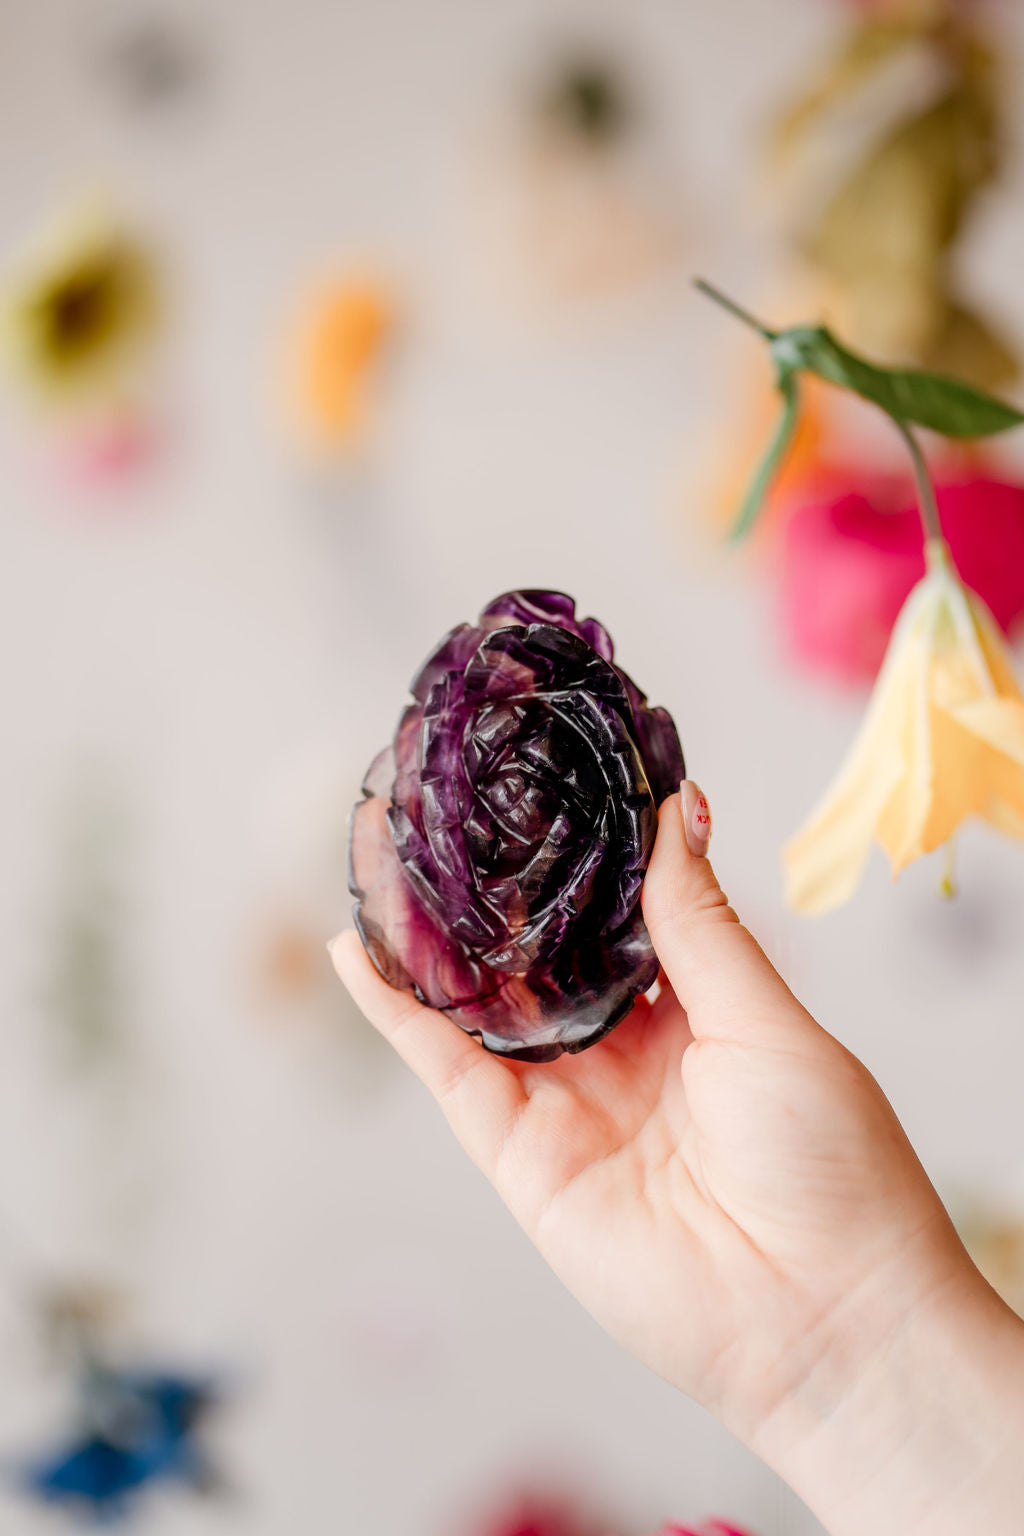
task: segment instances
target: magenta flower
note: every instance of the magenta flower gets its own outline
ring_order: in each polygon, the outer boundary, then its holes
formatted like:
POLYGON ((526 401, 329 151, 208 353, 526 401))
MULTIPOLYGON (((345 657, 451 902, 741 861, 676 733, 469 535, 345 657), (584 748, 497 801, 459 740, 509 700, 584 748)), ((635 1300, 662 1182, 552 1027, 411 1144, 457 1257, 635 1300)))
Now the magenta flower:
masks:
POLYGON ((421 668, 392 743, 372 763, 351 822, 350 888, 356 897, 355 920, 364 945, 384 979, 446 1013, 495 1052, 537 1062, 582 1049, 608 1033, 656 978, 658 965, 640 910, 639 894, 655 837, 657 805, 676 788, 685 770, 676 729, 665 709, 654 709, 613 659, 612 641, 596 620, 577 618, 572 598, 555 592, 521 591, 504 594, 486 607, 475 625, 462 624, 445 636, 421 668))
POLYGON ((487 1536, 583 1536, 582 1528, 577 1519, 562 1505, 529 1502, 521 1505, 490 1529, 487 1536))
MULTIPOLYGON (((924 574, 923 534, 911 484, 901 478, 836 467, 814 499, 792 511, 785 528, 781 566, 781 605, 783 626, 790 649, 801 661, 855 683, 871 681, 879 669, 895 619, 912 588, 924 574)), ((964 583, 982 596, 1005 633, 1024 612, 1024 487, 980 472, 939 477, 936 489, 942 526, 964 583)))
POLYGON ((751 1534, 734 1525, 718 1520, 711 1520, 696 1528, 672 1523, 662 1529, 658 1536, 749 1536, 751 1534))

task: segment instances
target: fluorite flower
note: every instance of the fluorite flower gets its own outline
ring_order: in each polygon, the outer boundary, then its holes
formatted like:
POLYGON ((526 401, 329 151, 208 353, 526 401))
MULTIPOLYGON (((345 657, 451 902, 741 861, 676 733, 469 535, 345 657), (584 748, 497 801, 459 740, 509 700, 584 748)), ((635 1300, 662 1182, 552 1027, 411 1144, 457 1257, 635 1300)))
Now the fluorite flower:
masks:
POLYGON ((556 592, 516 591, 489 603, 475 625, 462 624, 447 634, 421 668, 393 739, 368 772, 350 830, 350 888, 356 897, 355 922, 368 952, 384 978, 443 1011, 495 1052, 539 1062, 585 1048, 612 1029, 656 978, 658 963, 640 913, 639 894, 654 840, 657 807, 685 774, 676 726, 664 709, 654 709, 613 660, 613 642, 596 620, 577 618, 572 598, 556 592))
POLYGON ((875 839, 886 849, 895 875, 916 858, 947 843, 962 820, 976 814, 1004 833, 1024 839, 1024 699, 1013 675, 1009 651, 989 611, 957 576, 944 541, 934 540, 927 547, 928 573, 912 592, 897 621, 867 715, 844 769, 821 805, 783 851, 788 900, 797 910, 820 914, 851 896, 875 839))

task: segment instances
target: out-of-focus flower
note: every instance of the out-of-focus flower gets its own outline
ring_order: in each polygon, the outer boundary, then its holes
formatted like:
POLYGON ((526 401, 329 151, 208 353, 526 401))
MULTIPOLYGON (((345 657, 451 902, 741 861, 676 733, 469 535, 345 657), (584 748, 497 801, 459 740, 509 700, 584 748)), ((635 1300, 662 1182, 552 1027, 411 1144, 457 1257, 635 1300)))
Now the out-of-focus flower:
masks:
POLYGON ((350 881, 359 933, 378 970, 394 987, 411 988, 497 1052, 537 1061, 584 1049, 615 1026, 656 979, 658 964, 640 911, 639 894, 655 836, 657 806, 676 789, 685 769, 674 722, 664 709, 654 709, 613 659, 612 639, 596 620, 577 617, 571 597, 550 591, 516 591, 490 602, 474 625, 462 624, 445 636, 420 670, 391 745, 372 763, 351 822, 350 881))
POLYGON ((385 348, 394 331, 396 317, 394 299, 379 282, 365 277, 339 280, 319 290, 309 302, 298 329, 294 370, 295 400, 300 429, 315 445, 346 453, 360 446, 371 423, 375 386, 385 348))
MULTIPOLYGON (((924 573, 924 540, 912 482, 908 477, 861 470, 855 463, 820 465, 815 481, 807 480, 795 496, 786 485, 775 492, 794 506, 783 528, 780 595, 783 627, 790 650, 802 663, 853 683, 871 680, 879 670, 894 622, 911 589, 924 573)), ((1024 488, 975 467, 940 475, 935 489, 941 522, 957 568, 966 586, 979 594, 1004 632, 1024 613, 1024 488)))
POLYGON ((953 251, 981 194, 997 174, 1002 160, 1002 91, 998 45, 968 7, 951 0, 892 0, 859 6, 862 13, 778 123, 774 137, 773 207, 786 209, 792 235, 826 289, 825 304, 831 319, 856 345, 884 360, 955 375, 987 388, 1000 387, 1017 372, 1015 355, 984 315, 974 312, 960 293, 953 251))
POLYGON ((265 982, 274 994, 301 997, 313 991, 320 981, 320 952, 324 948, 319 936, 298 923, 290 923, 286 919, 268 933, 264 958, 265 982))
POLYGON ((112 480, 128 476, 148 463, 157 453, 159 438, 152 422, 143 414, 118 410, 100 417, 79 421, 62 436, 59 465, 69 483, 79 488, 106 486, 112 480))
POLYGON ((539 92, 540 115, 556 132, 582 144, 604 146, 621 137, 636 114, 631 86, 611 61, 595 56, 582 55, 564 63, 539 92))
POLYGON ((562 55, 541 71, 497 145, 488 145, 488 159, 480 168, 480 187, 473 209, 485 241, 488 280, 498 279, 507 293, 530 300, 591 300, 637 289, 665 275, 678 261, 683 245, 677 193, 650 114, 645 113, 642 87, 621 60, 581 45, 579 52, 562 55))
POLYGON ((788 901, 795 909, 820 914, 847 900, 858 883, 874 840, 887 851, 894 875, 918 857, 949 842, 961 821, 975 814, 1008 835, 1024 839, 1024 703, 1003 637, 980 599, 964 587, 941 540, 927 545, 928 572, 912 593, 898 618, 869 710, 843 770, 822 803, 783 851, 788 901))
MULTIPOLYGON (((579 1515, 571 1510, 566 1503, 530 1498, 521 1501, 486 1527, 485 1536, 584 1536, 584 1529, 579 1515)), ((591 1532, 594 1527, 588 1526, 586 1531, 591 1532)))
POLYGON ((201 45, 200 34, 185 29, 178 20, 155 13, 140 14, 136 5, 121 6, 121 13, 105 14, 93 50, 94 62, 130 107, 137 109, 157 109, 181 102, 195 93, 204 79, 209 61, 201 45))
MULTIPOLYGON (((483 1536, 597 1536, 613 1536, 604 1525, 596 1525, 566 1504, 546 1501, 527 1500, 514 1506, 510 1512, 484 1528, 483 1536)), ((719 1519, 712 1519, 694 1526, 670 1522, 658 1531, 658 1536, 752 1536, 745 1529, 719 1519)))
POLYGON ((517 244, 530 281, 536 289, 557 298, 591 298, 637 287, 665 272, 678 258, 681 247, 680 232, 663 204, 654 200, 642 185, 636 185, 612 157, 580 154, 560 142, 534 145, 519 169, 518 183, 511 177, 506 188, 509 198, 504 210, 513 251, 517 244))
POLYGON ((101 1524, 128 1516, 143 1489, 156 1481, 178 1481, 203 1492, 215 1486, 218 1480, 198 1437, 200 1426, 216 1403, 219 1395, 210 1381, 174 1373, 112 1370, 93 1366, 86 1371, 80 1387, 79 1425, 58 1450, 38 1460, 26 1472, 27 1489, 46 1502, 64 1505, 101 1524))
POLYGON ((154 331, 157 312, 155 274, 151 258, 134 238, 101 213, 80 212, 54 229, 28 257, 21 272, 9 281, 1 304, 5 348, 14 371, 34 392, 55 404, 118 394, 154 331))
POLYGON ((56 1355, 78 1362, 108 1339, 112 1329, 124 1312, 127 1304, 125 1295, 95 1281, 77 1280, 72 1283, 54 1284, 40 1288, 38 1299, 40 1319, 45 1339, 56 1355))
POLYGON ((899 19, 922 20, 938 20, 957 8, 975 4, 977 0, 846 0, 853 8, 873 13, 879 13, 899 19))
POLYGON ((702 1524, 698 1527, 683 1526, 674 1523, 664 1527, 658 1536, 750 1536, 750 1533, 730 1523, 715 1519, 702 1524))

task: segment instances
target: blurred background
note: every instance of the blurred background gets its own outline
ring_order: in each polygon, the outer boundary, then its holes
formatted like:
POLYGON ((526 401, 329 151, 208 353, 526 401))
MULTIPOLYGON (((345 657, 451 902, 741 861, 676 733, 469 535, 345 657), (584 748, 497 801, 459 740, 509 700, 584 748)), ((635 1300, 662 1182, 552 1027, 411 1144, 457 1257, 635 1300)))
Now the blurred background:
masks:
MULTIPOLYGON (((893 887, 879 853, 852 903, 817 922, 784 911, 777 851, 821 794, 854 734, 896 610, 918 572, 921 549, 897 442, 853 411, 817 396, 758 534, 740 548, 723 538, 775 411, 760 344, 691 290, 699 271, 777 323, 828 316, 849 342, 888 360, 943 367, 1014 395, 1024 328, 1024 124, 1017 90, 1024 20, 1020 6, 814 0, 490 0, 43 0, 0 6, 0 528, 0 849, 0 1530, 31 1536, 110 1519, 155 1536, 350 1531, 365 1536, 639 1536, 720 1515, 761 1536, 812 1536, 820 1527, 714 1420, 618 1351, 566 1295, 454 1143, 422 1089, 386 1052, 334 983, 323 944, 346 920, 345 819, 369 760, 390 736, 418 662, 445 630, 516 585, 563 588, 611 629, 622 664, 672 713, 715 816, 715 862, 733 900, 806 1003, 875 1072, 995 1281, 1020 1304, 1024 1258, 1020 1086, 1024 1063, 1024 854, 976 825, 959 839, 957 900, 938 900, 938 858, 921 860, 893 887)), ((1024 605, 1024 490, 1024 443, 934 459, 957 553, 1010 633, 1024 605)))

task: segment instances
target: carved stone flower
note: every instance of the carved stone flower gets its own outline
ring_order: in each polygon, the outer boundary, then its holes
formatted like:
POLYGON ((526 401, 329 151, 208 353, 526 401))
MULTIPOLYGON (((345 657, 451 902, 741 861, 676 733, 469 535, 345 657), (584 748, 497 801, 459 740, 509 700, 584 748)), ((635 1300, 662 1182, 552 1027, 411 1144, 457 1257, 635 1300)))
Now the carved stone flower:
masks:
POLYGON ((678 786, 685 769, 675 725, 666 710, 653 708, 614 661, 612 641, 596 620, 576 618, 574 600, 559 592, 521 591, 504 594, 486 607, 475 625, 462 624, 445 636, 418 673, 393 741, 372 763, 351 822, 350 887, 356 898, 355 921, 368 952, 386 981, 441 1009, 493 1051, 537 1062, 583 1049, 610 1031, 656 978, 658 965, 639 907, 640 890, 654 841, 657 805, 678 786))

